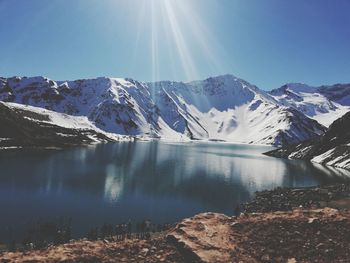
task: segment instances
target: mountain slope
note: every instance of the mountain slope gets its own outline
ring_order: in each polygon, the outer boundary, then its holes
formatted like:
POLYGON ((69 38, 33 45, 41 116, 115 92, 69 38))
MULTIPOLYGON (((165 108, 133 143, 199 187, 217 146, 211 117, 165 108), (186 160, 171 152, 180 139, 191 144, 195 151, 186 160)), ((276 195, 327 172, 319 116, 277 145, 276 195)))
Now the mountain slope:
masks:
POLYGON ((296 159, 310 160, 317 163, 333 166, 341 168, 350 169, 350 130, 347 128, 350 127, 350 111, 342 117, 335 121, 324 135, 309 141, 307 141, 297 145, 279 149, 266 153, 267 155, 277 157, 296 159))
POLYGON ((307 116, 316 120, 320 123, 328 127, 331 123, 342 116, 350 110, 350 84, 338 84, 331 86, 312 87, 305 84, 293 83, 285 85, 278 89, 272 90, 270 93, 274 98, 287 107, 292 107, 303 113, 307 116))
MULTIPOLYGON (((249 143, 283 145, 298 142, 322 133, 324 128, 316 122, 306 117, 302 114, 295 110, 282 105, 268 94, 245 81, 230 75, 226 75, 201 81, 191 82, 186 84, 174 82, 160 82, 151 84, 152 89, 157 102, 166 97, 171 104, 176 106, 176 110, 188 125, 187 126, 193 138, 205 138, 213 140, 222 140, 234 142, 249 143)), ((165 112, 162 106, 159 112, 165 112)), ((172 128, 172 123, 168 123, 172 128)))
POLYGON ((107 142, 120 140, 122 138, 112 134, 108 134, 97 128, 88 121, 86 117, 75 117, 50 111, 40 108, 11 103, 0 102, 0 148, 27 147, 65 147, 74 145, 87 144, 98 142, 107 142))
POLYGON ((43 77, 22 78, 14 77, 15 78, 3 79, 0 83, 0 100, 5 101, 13 102, 40 107, 59 112, 77 116, 85 116, 98 127, 103 130, 108 132, 125 135, 148 135, 154 132, 155 135, 179 139, 183 136, 175 132, 167 127, 157 113, 157 109, 150 96, 149 89, 145 84, 131 80, 111 78, 100 78, 84 80, 68 81, 53 81, 43 77))
POLYGON ((0 78, 0 100, 30 105, 76 116, 85 116, 100 129, 109 132, 127 135, 137 135, 176 140, 200 139, 211 140, 221 140, 240 143, 250 143, 280 145, 292 144, 311 138, 324 132, 325 128, 315 121, 289 106, 283 105, 272 96, 243 80, 230 75, 216 77, 188 83, 172 82, 143 83, 130 79, 104 78, 70 81, 54 81, 43 77, 23 78, 15 77, 6 79, 0 78))

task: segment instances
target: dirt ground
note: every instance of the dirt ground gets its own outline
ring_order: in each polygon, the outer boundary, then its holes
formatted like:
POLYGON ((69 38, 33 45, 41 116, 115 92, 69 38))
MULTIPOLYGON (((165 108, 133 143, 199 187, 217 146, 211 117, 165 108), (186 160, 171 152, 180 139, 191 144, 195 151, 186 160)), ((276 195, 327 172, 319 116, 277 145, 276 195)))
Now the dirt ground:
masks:
POLYGON ((62 245, 50 247, 44 250, 29 251, 25 252, 7 253, 0 255, 0 262, 51 262, 87 262, 91 263, 100 262, 185 262, 184 258, 173 245, 165 241, 165 237, 160 237, 149 240, 140 240, 110 241, 105 240, 93 241, 81 240, 62 245))
POLYGON ((202 262, 319 262, 350 262, 350 212, 328 208, 312 210, 299 210, 279 212, 248 214, 243 214, 237 218, 211 213, 201 214, 181 222, 167 237, 175 243, 192 253, 193 259, 202 262))

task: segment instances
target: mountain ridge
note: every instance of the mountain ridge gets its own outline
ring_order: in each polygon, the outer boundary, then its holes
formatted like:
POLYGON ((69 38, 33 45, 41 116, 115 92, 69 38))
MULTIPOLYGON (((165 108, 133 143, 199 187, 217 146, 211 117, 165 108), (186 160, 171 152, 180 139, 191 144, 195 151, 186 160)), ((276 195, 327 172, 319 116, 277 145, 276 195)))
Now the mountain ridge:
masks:
POLYGON ((76 116, 85 116, 99 128, 105 131, 125 135, 140 136, 178 140, 198 139, 203 140, 223 140, 231 142, 260 144, 285 145, 296 143, 320 135, 325 131, 325 127, 296 107, 285 103, 269 92, 264 91, 244 80, 228 74, 187 83, 183 82, 165 81, 150 83, 141 82, 131 79, 101 77, 93 79, 84 79, 69 81, 55 81, 41 76, 29 78, 25 77, 0 78, 0 100, 39 107, 76 116))
POLYGON ((285 147, 265 153, 267 155, 280 158, 299 159, 312 161, 312 162, 330 166, 334 166, 339 168, 350 169, 350 131, 346 128, 350 126, 350 111, 343 116, 332 123, 325 134, 312 139, 293 146, 285 147))
POLYGON ((84 117, 75 117, 68 115, 54 112, 40 108, 13 103, 5 102, 0 102, 0 149, 31 148, 60 148, 104 142, 113 142, 127 139, 117 135, 105 133, 97 128, 84 117))
POLYGON ((350 110, 350 84, 338 84, 327 86, 314 87, 299 83, 288 83, 277 89, 271 90, 269 93, 284 105, 288 107, 292 107, 303 113, 307 116, 316 120, 320 123, 328 127, 332 122, 340 117, 350 110))

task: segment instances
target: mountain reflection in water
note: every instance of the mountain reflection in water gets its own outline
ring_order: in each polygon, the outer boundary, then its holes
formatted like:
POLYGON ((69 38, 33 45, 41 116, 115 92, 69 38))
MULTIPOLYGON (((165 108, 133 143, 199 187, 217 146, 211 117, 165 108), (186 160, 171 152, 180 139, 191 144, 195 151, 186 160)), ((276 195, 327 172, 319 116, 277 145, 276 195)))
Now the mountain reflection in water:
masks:
POLYGON ((138 220, 149 219, 156 223, 173 222, 200 212, 211 211, 232 214, 237 205, 252 198, 255 191, 274 188, 279 186, 296 187, 340 182, 350 178, 349 172, 301 161, 282 160, 265 156, 260 153, 270 150, 271 147, 217 143, 169 143, 154 141, 150 142, 124 142, 98 145, 54 151, 27 150, 6 152, 0 152, 0 208, 3 212, 0 218, 0 224, 6 228, 23 229, 30 222, 53 220, 63 217, 72 219, 73 234, 75 237, 85 235, 89 228, 106 223, 117 223, 129 220, 138 220))

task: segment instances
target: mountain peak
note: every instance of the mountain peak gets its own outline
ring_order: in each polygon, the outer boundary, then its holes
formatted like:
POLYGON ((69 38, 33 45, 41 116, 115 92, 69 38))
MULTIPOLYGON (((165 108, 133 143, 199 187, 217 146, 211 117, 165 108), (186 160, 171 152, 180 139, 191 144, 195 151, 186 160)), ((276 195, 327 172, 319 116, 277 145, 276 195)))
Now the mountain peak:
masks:
POLYGON ((311 86, 304 83, 289 83, 284 86, 287 86, 289 90, 299 93, 302 92, 308 92, 306 93, 313 92, 314 92, 318 89, 315 87, 311 86))

